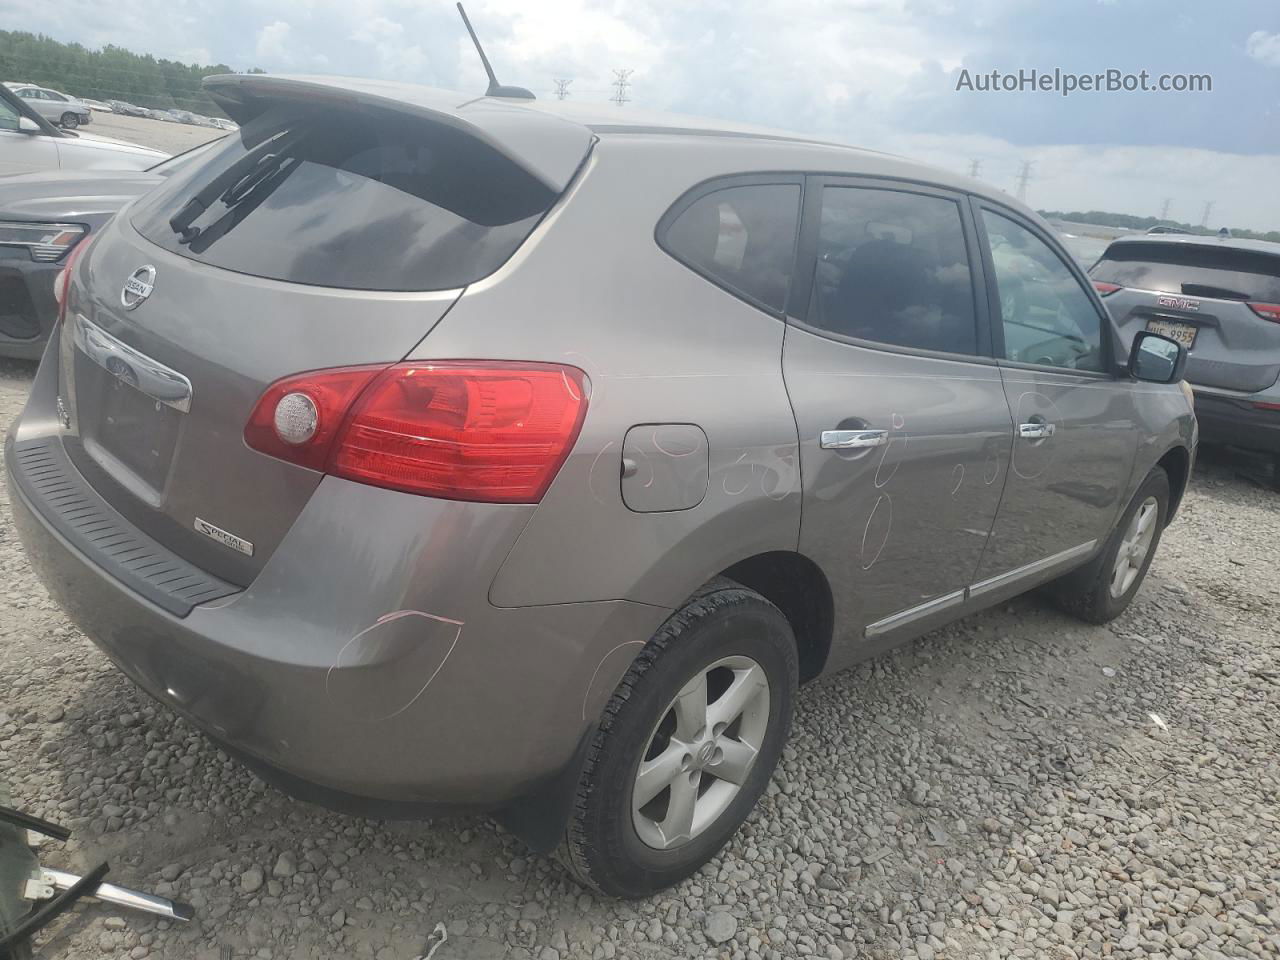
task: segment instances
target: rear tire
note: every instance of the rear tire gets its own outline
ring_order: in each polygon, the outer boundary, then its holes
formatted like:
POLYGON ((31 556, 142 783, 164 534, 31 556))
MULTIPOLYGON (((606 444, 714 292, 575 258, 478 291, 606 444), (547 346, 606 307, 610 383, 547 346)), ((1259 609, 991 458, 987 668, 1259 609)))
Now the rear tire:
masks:
POLYGON ((1129 605, 1143 582, 1159 544, 1168 515, 1171 496, 1168 476, 1162 467, 1154 467, 1146 477, 1118 522, 1099 557, 1048 586, 1048 590, 1061 609, 1089 623, 1103 624, 1120 615, 1129 605))
POLYGON ((68 111, 61 116, 60 121, 62 127, 66 129, 76 129, 79 125, 79 119, 78 115, 72 112, 68 111))
POLYGON ((780 611, 757 593, 725 579, 717 579, 671 616, 641 651, 606 706, 582 771, 574 807, 558 857, 581 884, 605 895, 626 898, 646 897, 690 876, 717 853, 740 827, 765 789, 788 735, 798 677, 797 649, 791 627, 780 611))

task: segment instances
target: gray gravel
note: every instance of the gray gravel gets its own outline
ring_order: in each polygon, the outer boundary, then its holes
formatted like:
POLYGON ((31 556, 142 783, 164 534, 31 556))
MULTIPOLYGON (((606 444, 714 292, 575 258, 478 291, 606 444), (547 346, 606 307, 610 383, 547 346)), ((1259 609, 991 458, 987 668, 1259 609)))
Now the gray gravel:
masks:
MULTIPOLYGON (((792 742, 759 810, 725 853, 685 885, 649 901, 629 904, 597 900, 574 886, 555 862, 535 856, 485 818, 394 825, 338 816, 292 801, 256 780, 186 725, 142 696, 65 620, 30 573, 3 508, 0 517, 4 602, 0 607, 0 771, 21 806, 75 828, 77 843, 46 849, 48 862, 77 868, 107 856, 115 879, 191 901, 200 917, 185 928, 89 904, 59 923, 40 947, 45 957, 366 957, 395 960, 419 955, 439 922, 448 934, 433 958, 721 957, 740 958, 1173 958, 1280 957, 1280 655, 1275 630, 1280 602, 1280 497, 1237 478, 1230 461, 1205 457, 1178 522, 1169 530, 1146 585, 1128 614, 1105 629, 1083 626, 1027 598, 963 622, 802 693, 792 742)), ((0 416, 7 424, 25 395, 32 367, 0 362, 0 416)))

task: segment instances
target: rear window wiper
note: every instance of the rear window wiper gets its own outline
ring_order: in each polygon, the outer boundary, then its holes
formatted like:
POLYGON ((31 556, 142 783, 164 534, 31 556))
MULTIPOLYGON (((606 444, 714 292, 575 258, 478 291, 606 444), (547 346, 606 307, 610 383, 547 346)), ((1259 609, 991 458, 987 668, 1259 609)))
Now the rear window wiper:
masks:
POLYGON ((226 168, 188 200, 180 210, 169 219, 170 228, 180 236, 182 242, 189 243, 199 234, 199 230, 191 226, 207 211, 211 205, 225 194, 232 193, 246 180, 252 178, 255 184, 268 172, 277 168, 287 157, 287 152, 303 137, 303 131, 293 130, 262 143, 226 168))

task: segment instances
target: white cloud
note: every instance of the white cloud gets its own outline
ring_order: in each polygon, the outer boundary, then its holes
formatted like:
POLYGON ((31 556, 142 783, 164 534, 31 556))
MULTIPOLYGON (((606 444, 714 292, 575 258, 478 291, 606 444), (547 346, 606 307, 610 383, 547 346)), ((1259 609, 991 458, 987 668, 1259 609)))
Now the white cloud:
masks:
POLYGON ((1268 33, 1259 29, 1250 35, 1246 43, 1246 50, 1249 56, 1267 65, 1280 67, 1280 33, 1268 33))
POLYGON ((289 48, 289 42, 291 31, 291 25, 285 21, 277 20, 259 30, 256 45, 256 52, 259 57, 269 60, 285 63, 291 63, 294 59, 289 48))

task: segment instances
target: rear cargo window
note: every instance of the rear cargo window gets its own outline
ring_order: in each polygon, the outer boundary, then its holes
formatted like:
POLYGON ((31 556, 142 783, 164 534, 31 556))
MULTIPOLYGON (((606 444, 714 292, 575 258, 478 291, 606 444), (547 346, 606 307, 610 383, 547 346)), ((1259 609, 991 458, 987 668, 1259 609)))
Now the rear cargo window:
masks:
POLYGON ((1090 272, 1093 279, 1139 289, 1204 297, 1250 301, 1280 302, 1280 255, 1228 247, 1178 242, 1120 242, 1112 245, 1090 272))
POLYGON ((373 109, 308 111, 280 108, 247 124, 206 160, 172 176, 169 183, 135 208, 131 223, 149 241, 181 256, 244 274, 312 285, 364 290, 422 291, 458 288, 492 273, 518 248, 556 198, 555 192, 505 156, 466 134, 412 116, 373 109))

